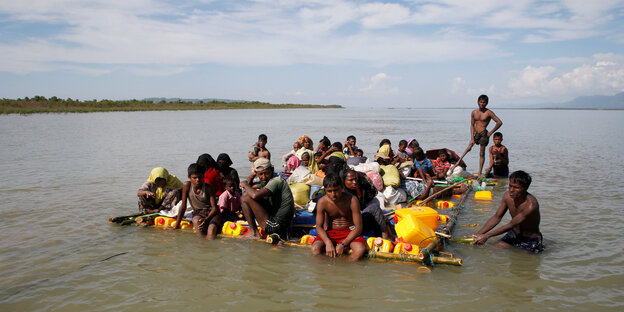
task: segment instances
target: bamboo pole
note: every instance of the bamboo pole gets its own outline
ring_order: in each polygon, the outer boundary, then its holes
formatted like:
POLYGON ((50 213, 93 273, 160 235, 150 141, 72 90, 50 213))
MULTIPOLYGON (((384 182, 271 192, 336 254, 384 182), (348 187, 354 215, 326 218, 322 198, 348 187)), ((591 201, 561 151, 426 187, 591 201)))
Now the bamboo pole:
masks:
MULTIPOLYGON (((459 215, 461 208, 464 204, 470 192, 470 189, 468 189, 461 199, 457 205, 452 208, 453 212, 450 217, 448 222, 444 225, 440 232, 450 235, 459 215)), ((439 247, 442 242, 442 238, 440 236, 436 236, 434 240, 425 247, 420 249, 419 256, 421 256, 424 264, 428 265, 432 265, 431 261, 434 261, 431 256, 431 252, 439 247)))
POLYGON ((451 238, 448 240, 452 242, 465 243, 471 243, 475 241, 475 237, 463 237, 459 238, 451 238))
MULTIPOLYGON (((440 194, 464 182, 465 181, 461 181, 453 184, 431 195, 422 201, 418 204, 414 206, 406 206, 406 208, 415 207, 419 207, 423 205, 429 201, 435 198, 440 194)), ((386 216, 390 216, 394 215, 394 211, 383 214, 386 216)))

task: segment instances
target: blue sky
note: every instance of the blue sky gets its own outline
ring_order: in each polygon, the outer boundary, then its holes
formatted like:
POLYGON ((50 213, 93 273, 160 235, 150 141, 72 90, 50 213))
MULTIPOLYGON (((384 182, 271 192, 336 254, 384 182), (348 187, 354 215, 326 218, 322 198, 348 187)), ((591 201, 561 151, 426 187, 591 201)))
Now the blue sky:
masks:
POLYGON ((84 99, 124 99, 152 97, 213 98, 267 101, 273 103, 337 104, 352 107, 473 107, 480 93, 489 94, 492 105, 505 106, 564 102, 582 95, 611 95, 624 91, 624 1, 508 1, 490 0, 476 1, 456 0, 434 1, 351 1, 335 0, 283 1, 278 0, 224 1, 107 0, 103 1, 57 0, 3 1, 0 7, 0 97, 13 98, 37 95, 84 99))

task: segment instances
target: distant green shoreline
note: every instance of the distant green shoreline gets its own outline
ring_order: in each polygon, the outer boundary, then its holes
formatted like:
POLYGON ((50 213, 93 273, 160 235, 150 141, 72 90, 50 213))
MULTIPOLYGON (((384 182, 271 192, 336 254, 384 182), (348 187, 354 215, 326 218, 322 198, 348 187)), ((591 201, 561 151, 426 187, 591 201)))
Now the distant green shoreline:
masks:
POLYGON ((108 100, 90 100, 86 101, 74 100, 70 98, 66 99, 60 99, 56 97, 47 98, 40 96, 36 96, 32 98, 16 99, 0 99, 0 114, 24 114, 47 113, 78 113, 128 111, 167 111, 190 110, 215 110, 238 109, 294 109, 333 108, 344 108, 340 105, 285 104, 273 104, 264 102, 252 101, 249 102, 237 101, 228 102, 224 101, 204 101, 192 102, 179 100, 177 101, 165 101, 155 102, 147 100, 124 100, 120 101, 108 100))

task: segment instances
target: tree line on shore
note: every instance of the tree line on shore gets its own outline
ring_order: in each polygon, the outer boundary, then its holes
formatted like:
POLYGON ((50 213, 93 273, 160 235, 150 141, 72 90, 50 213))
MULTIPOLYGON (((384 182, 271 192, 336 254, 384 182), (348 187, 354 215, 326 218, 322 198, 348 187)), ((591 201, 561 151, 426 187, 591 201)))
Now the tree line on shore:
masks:
POLYGON ((82 101, 77 99, 62 99, 55 96, 48 98, 41 96, 35 96, 31 98, 28 97, 15 99, 8 99, 4 98, 0 100, 0 114, 61 113, 88 112, 125 111, 149 111, 172 110, 207 110, 230 109, 278 109, 301 108, 343 108, 339 105, 286 104, 273 104, 265 102, 253 101, 217 101, 219 100, 193 102, 180 100, 170 101, 161 100, 157 102, 149 100, 110 100, 106 99, 100 100, 95 99, 82 101))

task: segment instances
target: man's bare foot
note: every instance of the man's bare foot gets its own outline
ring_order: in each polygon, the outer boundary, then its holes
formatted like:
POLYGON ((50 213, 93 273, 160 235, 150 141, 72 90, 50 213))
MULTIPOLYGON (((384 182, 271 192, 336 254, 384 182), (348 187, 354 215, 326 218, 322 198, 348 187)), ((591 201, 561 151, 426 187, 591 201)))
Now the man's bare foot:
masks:
POLYGON ((245 234, 240 236, 240 238, 247 239, 259 239, 261 238, 259 232, 255 233, 252 232, 254 231, 251 231, 245 234))

